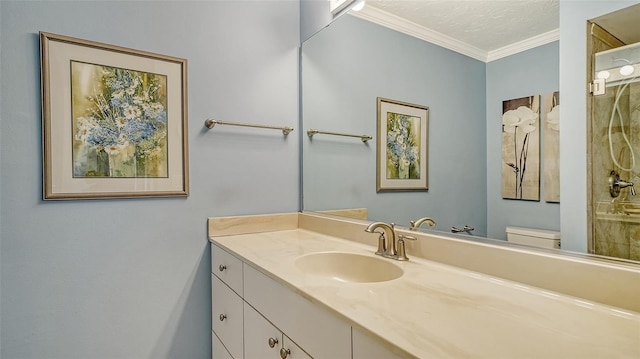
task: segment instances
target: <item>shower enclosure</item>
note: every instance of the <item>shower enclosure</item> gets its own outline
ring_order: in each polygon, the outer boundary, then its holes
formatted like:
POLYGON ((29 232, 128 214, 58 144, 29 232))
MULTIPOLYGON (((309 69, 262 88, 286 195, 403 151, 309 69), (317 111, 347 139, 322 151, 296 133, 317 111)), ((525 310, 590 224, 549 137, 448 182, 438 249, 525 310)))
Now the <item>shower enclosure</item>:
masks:
POLYGON ((590 170, 591 236, 589 246, 590 253, 640 261, 640 195, 636 195, 636 189, 640 192, 640 43, 625 44, 595 24, 590 24, 592 38, 591 45, 592 61, 591 65, 592 89, 590 136, 590 170))

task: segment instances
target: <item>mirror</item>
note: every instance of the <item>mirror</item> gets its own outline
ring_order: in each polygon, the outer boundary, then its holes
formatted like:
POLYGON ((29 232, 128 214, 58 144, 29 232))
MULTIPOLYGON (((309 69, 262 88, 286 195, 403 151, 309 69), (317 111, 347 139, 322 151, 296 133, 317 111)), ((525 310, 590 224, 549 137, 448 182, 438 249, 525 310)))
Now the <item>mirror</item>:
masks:
POLYGON ((347 14, 306 40, 302 46, 302 118, 304 131, 311 129, 349 134, 373 136, 373 140, 364 143, 358 138, 316 135, 302 138, 303 172, 303 210, 308 211, 365 208, 369 220, 380 220, 408 227, 409 221, 424 217, 432 217, 438 225, 427 229, 449 232, 451 227, 473 226, 470 238, 481 236, 506 240, 505 226, 514 226, 560 230, 560 203, 546 203, 542 194, 540 201, 503 200, 500 191, 502 100, 552 92, 559 90, 559 53, 557 41, 539 47, 529 53, 521 53, 486 63, 347 14), (376 155, 377 113, 376 102, 378 97, 429 107, 429 165, 428 191, 400 191, 376 192, 376 155), (526 77, 527 71, 541 61, 547 73, 526 77))
MULTIPOLYGON (((490 175, 487 170, 487 63, 350 15, 346 14, 302 44, 302 98, 304 130, 312 129, 374 136, 374 140, 364 143, 358 139, 330 136, 303 138, 303 192, 304 210, 313 211, 348 208, 367 208, 369 220, 382 220, 404 226, 421 217, 432 217, 436 222, 435 229, 449 232, 451 227, 473 226, 473 235, 505 239, 504 229, 507 224, 559 230, 559 205, 542 202, 503 201, 497 187, 493 196, 500 198, 501 207, 487 202, 488 180, 500 182, 500 149, 501 111, 496 117, 494 140, 498 141, 496 171, 490 175), (429 107, 428 140, 428 191, 398 191, 376 192, 377 97, 429 107), (496 222, 495 228, 502 226, 501 233, 490 231, 489 220, 496 222), (517 222, 511 218, 522 212, 525 221, 517 222), (489 205, 493 208, 494 218, 486 216, 489 205)), ((551 92, 558 89, 558 72, 547 87, 551 92)), ((548 61, 557 68, 557 56, 552 54, 548 61)), ((539 86, 539 82, 531 81, 531 87, 539 86)), ((558 48, 551 47, 551 53, 558 48)))

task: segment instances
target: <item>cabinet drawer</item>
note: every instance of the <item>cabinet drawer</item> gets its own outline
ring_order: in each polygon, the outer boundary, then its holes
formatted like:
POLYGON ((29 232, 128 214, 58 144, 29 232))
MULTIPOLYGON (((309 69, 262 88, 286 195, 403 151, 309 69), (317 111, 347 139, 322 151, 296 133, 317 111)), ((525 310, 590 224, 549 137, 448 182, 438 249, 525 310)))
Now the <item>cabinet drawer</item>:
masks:
POLYGON ((213 273, 237 293, 241 296, 243 295, 242 291, 243 289, 242 281, 243 275, 243 266, 242 261, 232 255, 216 245, 212 243, 211 245, 212 273, 213 273))
POLYGON ((217 336, 232 356, 237 359, 243 358, 243 300, 235 293, 216 276, 212 274, 212 330, 217 336))
POLYGON ((349 324, 341 320, 325 309, 320 307, 246 264, 244 270, 244 299, 302 348, 313 357, 318 359, 327 358, 333 359, 344 358, 351 358, 351 328, 349 324))

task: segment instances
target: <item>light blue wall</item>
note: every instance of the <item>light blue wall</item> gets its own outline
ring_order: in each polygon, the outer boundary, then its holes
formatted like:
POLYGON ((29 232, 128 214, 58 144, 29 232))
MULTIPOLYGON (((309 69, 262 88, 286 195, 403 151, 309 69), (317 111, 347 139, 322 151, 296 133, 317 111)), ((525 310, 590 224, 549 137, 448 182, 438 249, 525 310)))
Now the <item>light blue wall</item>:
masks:
POLYGON ((502 108, 502 101, 534 95, 542 95, 559 90, 559 46, 558 41, 534 48, 508 57, 487 63, 486 88, 487 110, 486 114, 487 124, 486 130, 487 136, 487 218, 488 234, 490 238, 506 239, 506 226, 515 226, 553 230, 560 230, 560 205, 556 203, 546 203, 544 199, 545 187, 543 171, 544 138, 541 138, 541 198, 539 202, 502 199, 501 182, 502 160, 501 154, 502 108))
POLYGON ((205 219, 209 216, 298 211, 298 77, 299 3, 295 1, 180 1, 169 2, 31 1, 4 1, 0 1, 1 64, 0 159, 1 277, 1 358, 210 358, 210 258, 205 219), (191 195, 187 198, 42 202, 39 56, 38 31, 51 32, 180 57, 188 58, 189 136, 191 195), (230 121, 288 125, 297 127, 285 140, 280 132, 219 126, 209 132, 202 127, 207 116, 230 121))
POLYGON ((343 16, 303 44, 303 115, 304 129, 317 128, 326 131, 376 135, 376 97, 382 97, 422 105, 429 106, 429 192, 408 192, 376 193, 376 139, 365 145, 358 140, 317 135, 313 140, 303 138, 304 164, 304 209, 311 210, 359 207, 367 207, 371 219, 391 221, 407 226, 410 220, 431 215, 438 223, 438 228, 446 230, 452 226, 473 225, 477 234, 486 234, 486 155, 485 64, 457 53, 351 16, 343 16))
POLYGON ((560 114, 562 119, 560 135, 560 158, 561 226, 563 249, 582 252, 587 250, 587 177, 587 162, 585 156, 587 152, 587 125, 586 102, 588 97, 586 93, 586 21, 593 18, 639 3, 638 1, 560 1, 560 91, 562 104, 560 114))

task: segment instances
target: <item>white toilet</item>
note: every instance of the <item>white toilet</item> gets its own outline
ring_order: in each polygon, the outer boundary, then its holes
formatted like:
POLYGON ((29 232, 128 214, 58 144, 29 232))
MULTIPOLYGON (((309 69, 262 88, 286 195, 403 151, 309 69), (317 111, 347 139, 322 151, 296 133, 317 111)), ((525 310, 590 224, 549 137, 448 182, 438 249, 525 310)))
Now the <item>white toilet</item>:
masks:
POLYGON ((515 243, 546 248, 551 248, 560 249, 560 232, 538 229, 515 227, 506 227, 507 237, 507 241, 515 243))

